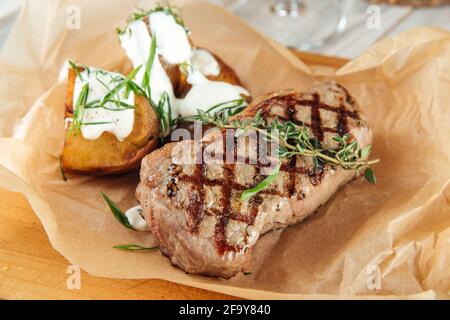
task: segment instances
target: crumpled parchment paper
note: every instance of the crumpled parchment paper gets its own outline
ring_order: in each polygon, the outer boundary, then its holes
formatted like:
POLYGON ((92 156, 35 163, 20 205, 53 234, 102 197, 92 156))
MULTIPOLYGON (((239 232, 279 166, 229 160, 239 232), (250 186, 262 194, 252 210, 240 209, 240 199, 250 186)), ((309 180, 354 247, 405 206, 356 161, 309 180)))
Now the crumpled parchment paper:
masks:
POLYGON ((225 10, 200 1, 173 1, 182 8, 186 23, 192 31, 194 42, 218 54, 235 69, 247 87, 255 96, 279 89, 293 88, 306 91, 314 82, 332 78, 343 84, 360 103, 374 130, 373 157, 383 160, 376 168, 378 184, 373 186, 360 179, 348 184, 306 222, 266 234, 259 240, 253 253, 252 274, 227 280, 188 275, 173 266, 159 252, 135 253, 114 250, 113 245, 127 243, 152 245, 156 242, 151 234, 130 231, 117 223, 101 198, 100 191, 105 192, 123 208, 133 205, 138 174, 101 178, 70 176, 66 183, 61 178, 59 160, 64 138, 64 103, 66 83, 58 80, 59 71, 67 58, 92 66, 120 71, 126 60, 114 29, 124 25, 127 14, 138 4, 148 8, 152 2, 109 0, 61 0, 57 1, 27 1, 0 56, 0 186, 24 193, 44 226, 52 245, 72 263, 97 276, 117 278, 160 278, 246 298, 447 298, 450 291, 450 142, 450 32, 434 29, 416 29, 378 43, 335 73, 314 78, 308 68, 288 50, 264 37, 225 10), (73 29, 74 19, 79 11, 80 28, 73 29))

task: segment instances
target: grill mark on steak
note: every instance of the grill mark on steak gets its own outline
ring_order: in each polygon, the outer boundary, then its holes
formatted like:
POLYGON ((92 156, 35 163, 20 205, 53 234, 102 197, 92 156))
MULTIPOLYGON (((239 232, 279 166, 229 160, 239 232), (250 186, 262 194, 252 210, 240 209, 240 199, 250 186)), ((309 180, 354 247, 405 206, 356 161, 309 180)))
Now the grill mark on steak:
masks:
POLYGON ((285 189, 287 194, 287 196, 291 197, 296 194, 296 172, 295 167, 296 169, 297 156, 292 156, 294 157, 289 158, 287 165, 287 170, 289 175, 289 179, 287 181, 285 185, 285 189))
POLYGON ((224 173, 224 180, 222 184, 222 198, 220 202, 223 209, 222 213, 219 214, 215 228, 215 234, 216 248, 219 254, 223 255, 227 251, 235 251, 238 249, 234 246, 232 246, 227 242, 226 233, 226 229, 231 213, 231 197, 232 189, 230 185, 234 181, 235 177, 235 164, 225 165, 223 175, 224 173))
POLYGON ((226 150, 225 162, 231 158, 234 160, 233 164, 224 164, 223 171, 224 180, 221 185, 221 191, 222 197, 220 201, 221 206, 224 210, 217 215, 217 220, 214 234, 217 252, 221 255, 228 251, 236 251, 239 249, 227 243, 226 230, 230 217, 233 213, 231 208, 232 186, 235 182, 235 162, 237 159, 237 140, 235 136, 230 134, 231 132, 227 130, 225 134, 222 133, 223 145, 226 146, 226 150), (230 143, 235 143, 231 147, 230 143))
MULTIPOLYGON (((341 103, 338 107, 333 107, 322 102, 318 93, 313 93, 313 99, 299 99, 295 93, 285 95, 272 97, 262 102, 257 106, 260 111, 261 109, 261 116, 264 117, 271 116, 270 111, 274 103, 288 107, 285 117, 277 117, 281 120, 290 121, 298 125, 302 125, 310 128, 315 136, 322 142, 324 137, 324 132, 338 133, 341 136, 349 132, 347 117, 357 120, 361 120, 357 111, 352 111, 346 110, 345 106, 341 103), (300 105, 300 107, 311 107, 311 123, 306 123, 295 118, 290 116, 289 112, 295 112, 295 108, 290 107, 293 100, 295 101, 295 105, 300 105), (327 127, 323 127, 321 123, 320 111, 321 109, 337 113, 337 125, 335 128, 327 127)), ((337 86, 345 93, 345 101, 353 107, 356 103, 346 89, 339 85, 337 86)))
MULTIPOLYGON (((202 220, 204 215, 205 195, 204 181, 205 179, 205 172, 206 168, 203 162, 200 164, 196 164, 193 176, 192 177, 192 188, 196 191, 189 194, 189 203, 187 207, 187 226, 189 231, 193 233, 198 232, 198 227, 202 220)), ((201 148, 203 155, 203 145, 201 148)))
POLYGON ((341 104, 339 110, 337 120, 336 133, 342 136, 349 132, 347 117, 346 113, 345 112, 344 106, 341 104))
MULTIPOLYGON (((187 209, 188 218, 187 220, 188 230, 194 234, 198 232, 198 228, 205 214, 205 186, 212 187, 219 186, 221 195, 220 204, 222 210, 210 210, 215 214, 217 221, 215 227, 214 236, 218 253, 222 255, 229 251, 238 252, 243 246, 236 246, 232 245, 227 242, 226 231, 227 226, 230 219, 245 223, 249 225, 253 225, 259 212, 260 206, 263 202, 262 195, 273 195, 282 197, 293 196, 297 193, 295 188, 297 179, 296 174, 302 174, 308 176, 313 184, 317 182, 317 176, 312 174, 311 170, 305 167, 296 167, 297 157, 291 157, 288 162, 283 163, 280 169, 281 172, 288 172, 289 178, 283 190, 266 189, 262 190, 256 195, 249 200, 249 215, 244 215, 239 212, 233 211, 231 206, 232 196, 232 191, 243 191, 256 186, 257 182, 250 186, 238 183, 235 176, 235 164, 224 164, 223 180, 207 178, 205 174, 206 170, 206 164, 196 164, 193 175, 181 174, 177 177, 179 181, 189 182, 195 191, 189 195, 189 203, 187 209)), ((263 165, 259 163, 255 167, 255 173, 253 177, 254 182, 258 176, 260 176, 261 168, 266 168, 270 165, 263 165)), ((231 156, 235 159, 237 151, 235 148, 231 156)), ((258 160, 260 149, 258 140, 257 154, 258 160)), ((224 133, 222 136, 226 144, 226 134, 224 133)), ((225 163, 226 157, 224 152, 222 158, 225 163)), ((304 194, 298 199, 305 199, 304 194)), ((206 146, 202 146, 202 154, 205 147, 206 146)), ((235 143, 234 148, 238 145, 235 143)))
MULTIPOLYGON (((137 195, 148 217, 149 225, 159 239, 162 252, 170 256, 172 262, 187 272, 221 276, 227 278, 247 268, 252 248, 261 234, 274 229, 288 226, 309 216, 321 205, 342 185, 352 179, 353 175, 327 163, 312 163, 310 158, 300 156, 282 160, 280 175, 273 184, 250 198, 248 202, 240 201, 241 192, 255 186, 265 178, 273 164, 266 161, 261 156, 268 155, 257 135, 257 153, 251 140, 233 147, 250 147, 250 153, 233 165, 224 164, 228 152, 228 162, 237 158, 228 150, 222 149, 222 141, 227 131, 222 129, 222 135, 212 134, 201 140, 204 150, 218 149, 216 143, 221 144, 219 150, 214 152, 211 165, 206 154, 202 166, 198 166, 194 163, 187 163, 180 168, 172 166, 164 169, 185 154, 174 153, 174 144, 146 158, 141 169, 141 181, 137 190, 137 195), (175 197, 165 196, 164 183, 178 187, 175 197), (150 201, 163 201, 164 206, 154 206, 150 201), (157 162, 164 159, 163 167, 157 162), (254 160, 255 152, 258 159, 254 160), (336 174, 331 173, 335 168, 336 174)), ((320 144, 327 149, 336 146, 331 137, 337 133, 344 134, 355 129, 355 138, 363 144, 371 142, 371 136, 365 121, 359 119, 357 103, 341 88, 332 83, 316 87, 304 93, 282 91, 262 97, 238 117, 244 120, 253 118, 258 111, 270 123, 276 116, 281 122, 290 121, 298 125, 308 126, 312 141, 317 144, 320 137, 313 135, 314 121, 309 124, 315 102, 320 113, 320 125, 324 140, 320 144), (320 97, 320 101, 314 102, 315 94, 320 97)), ((176 145, 187 147, 189 159, 195 154, 197 158, 199 148, 195 149, 198 142, 188 141, 176 145)))
POLYGON ((318 94, 314 93, 313 95, 314 99, 308 103, 311 103, 309 104, 311 108, 311 128, 313 132, 313 133, 319 141, 323 141, 324 137, 324 133, 321 125, 320 106, 320 98, 318 94))
MULTIPOLYGON (((261 168, 267 168, 271 164, 261 164, 260 159, 260 142, 258 137, 256 151, 257 163, 254 167, 255 172, 252 178, 253 182, 252 186, 241 184, 236 181, 235 172, 236 161, 238 161, 236 136, 227 130, 222 130, 223 144, 226 148, 222 155, 223 163, 234 159, 234 164, 223 164, 223 170, 224 179, 210 179, 206 177, 206 164, 197 164, 192 176, 181 174, 177 177, 180 181, 190 182, 195 192, 189 195, 189 202, 187 210, 188 216, 188 230, 193 233, 198 232, 198 228, 203 219, 206 204, 205 193, 205 186, 212 187, 220 187, 220 206, 223 210, 211 209, 217 219, 214 231, 214 237, 217 252, 222 255, 229 251, 238 252, 243 247, 228 243, 226 235, 228 223, 230 219, 248 224, 253 225, 258 214, 265 195, 273 195, 283 197, 296 197, 301 201, 307 196, 302 192, 296 192, 297 173, 308 177, 312 185, 316 186, 320 184, 325 172, 325 165, 321 162, 316 169, 303 166, 297 168, 297 156, 292 157, 282 164, 280 171, 287 173, 283 190, 271 189, 264 189, 249 200, 248 215, 233 211, 232 204, 233 191, 243 191, 256 186, 260 179, 256 178, 261 176, 261 168)), ((270 111, 274 104, 285 107, 283 116, 277 116, 280 120, 293 122, 293 123, 311 128, 314 135, 319 141, 323 141, 325 131, 343 135, 349 132, 348 122, 347 118, 360 119, 357 112, 348 111, 342 102, 338 107, 329 106, 322 102, 318 93, 312 93, 313 99, 300 99, 297 93, 280 96, 275 96, 262 102, 257 107, 260 111, 262 117, 275 117, 270 111), (335 128, 323 127, 320 113, 321 109, 337 113, 337 123, 335 128), (309 107, 311 111, 311 124, 305 123, 297 118, 297 106, 304 107, 309 107)), ((352 105, 355 103, 344 88, 346 102, 352 105)), ((245 158, 244 163, 250 164, 250 158, 245 158)), ((202 156, 206 146, 202 144, 201 151, 202 156)))

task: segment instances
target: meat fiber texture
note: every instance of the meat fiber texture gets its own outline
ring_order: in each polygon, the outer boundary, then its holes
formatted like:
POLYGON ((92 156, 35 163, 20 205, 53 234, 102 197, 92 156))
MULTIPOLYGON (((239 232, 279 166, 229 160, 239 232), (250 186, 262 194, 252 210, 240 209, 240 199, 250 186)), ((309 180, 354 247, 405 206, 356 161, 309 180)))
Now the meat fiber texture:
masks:
MULTIPOLYGON (((377 185, 373 186, 359 178, 350 182, 337 192, 310 218, 287 228, 266 232, 253 247, 247 275, 240 274, 228 280, 185 274, 158 251, 135 253, 112 249, 114 245, 130 243, 151 246, 159 242, 151 233, 134 232, 118 224, 101 198, 100 192, 104 192, 123 209, 136 205, 135 189, 139 181, 138 174, 104 178, 69 175, 66 183, 60 176, 59 161, 64 139, 64 104, 66 84, 57 80, 60 69, 67 57, 88 65, 119 71, 126 60, 114 29, 124 25, 126 16, 137 5, 147 7, 154 3, 114 0, 72 1, 27 1, 1 54, 0 65, 0 187, 24 193, 43 225, 53 247, 72 263, 95 276, 140 279, 159 278, 246 298, 347 298, 351 297, 424 298, 446 297, 450 289, 450 252, 449 171, 450 145, 449 141, 450 61, 450 34, 444 30, 417 29, 383 40, 336 72, 314 74, 288 50, 272 42, 226 11, 203 2, 195 1, 173 2, 180 6, 196 45, 210 49, 236 70, 243 83, 255 97, 289 88, 301 93, 327 79, 333 79, 345 87, 359 104, 373 132, 373 157, 382 159, 376 167, 377 185), (67 28, 67 6, 78 4, 82 11, 81 30, 67 28)), ((2 243, 2 250, 14 250, 14 243, 2 243)))
MULTIPOLYGON (((314 169, 312 158, 297 156, 282 160, 281 171, 272 184, 247 201, 241 201, 240 196, 244 190, 253 188, 261 182, 264 176, 262 172, 271 163, 263 161, 261 138, 248 132, 246 136, 236 137, 237 132, 216 131, 205 136, 203 140, 172 143, 149 155, 143 160, 140 183, 137 189, 137 197, 143 208, 143 212, 151 230, 158 238, 160 249, 173 263, 187 272, 229 278, 249 267, 252 249, 261 234, 299 222, 313 213, 322 205, 343 185, 357 176, 356 171, 333 167, 327 164, 314 169), (211 153, 214 157, 208 158, 211 153)), ((270 94, 256 100, 238 117, 253 119, 258 111, 269 124, 276 118, 279 122, 288 121, 308 127, 311 136, 330 148, 336 147, 332 139, 336 135, 351 134, 362 148, 372 142, 371 131, 364 120, 356 101, 345 89, 334 82, 319 85, 304 93, 286 91, 270 94)))

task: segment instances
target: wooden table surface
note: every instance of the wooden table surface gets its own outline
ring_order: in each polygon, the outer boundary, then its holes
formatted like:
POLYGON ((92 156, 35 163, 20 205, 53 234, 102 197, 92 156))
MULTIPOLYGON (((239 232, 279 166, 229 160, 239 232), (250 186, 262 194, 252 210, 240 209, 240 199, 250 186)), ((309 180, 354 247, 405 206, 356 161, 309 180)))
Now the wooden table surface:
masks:
MULTIPOLYGON (((82 271, 81 276, 81 289, 69 290, 66 283, 68 278, 67 269, 70 264, 66 259, 53 249, 40 222, 23 195, 7 191, 0 188, 0 299, 233 299, 233 297, 200 289, 185 286, 162 280, 125 280, 109 279, 94 277, 82 271)), ((343 59, 323 56, 295 51, 296 55, 308 65, 337 69, 348 61, 343 59)))

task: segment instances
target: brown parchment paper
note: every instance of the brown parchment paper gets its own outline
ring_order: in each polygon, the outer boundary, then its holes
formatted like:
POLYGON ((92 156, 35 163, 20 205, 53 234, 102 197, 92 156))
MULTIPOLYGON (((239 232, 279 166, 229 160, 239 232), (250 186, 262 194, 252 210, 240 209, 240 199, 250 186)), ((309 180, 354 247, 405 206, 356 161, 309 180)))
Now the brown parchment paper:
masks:
POLYGON ((115 27, 123 25, 127 16, 137 4, 148 8, 152 2, 108 0, 27 1, 0 56, 0 186, 24 193, 44 226, 52 245, 72 263, 77 264, 92 275, 115 278, 159 278, 247 298, 391 298, 422 299, 447 298, 450 293, 450 209, 449 205, 450 151, 450 33, 434 29, 417 29, 378 43, 333 75, 315 76, 286 49, 269 40, 226 11, 201 1, 173 1, 183 9, 183 15, 196 43, 217 53, 236 70, 244 83, 255 96, 278 89, 292 88, 303 90, 326 78, 334 78, 346 87, 359 101, 374 130, 374 156, 383 160, 377 167, 378 184, 374 187, 359 179, 345 186, 309 220, 280 231, 273 231, 261 237, 254 250, 250 276, 240 275, 230 280, 217 279, 188 275, 172 266, 159 252, 133 253, 115 250, 111 246, 125 243, 156 244, 152 234, 129 231, 116 222, 101 198, 100 191, 105 192, 123 208, 133 205, 137 174, 100 178, 70 176, 66 183, 61 178, 58 161, 64 138, 63 115, 66 83, 58 80, 59 70, 67 58, 92 66, 120 70, 126 58, 115 33, 115 27), (67 29, 67 20, 73 11, 72 5, 79 5, 81 29, 67 29))

